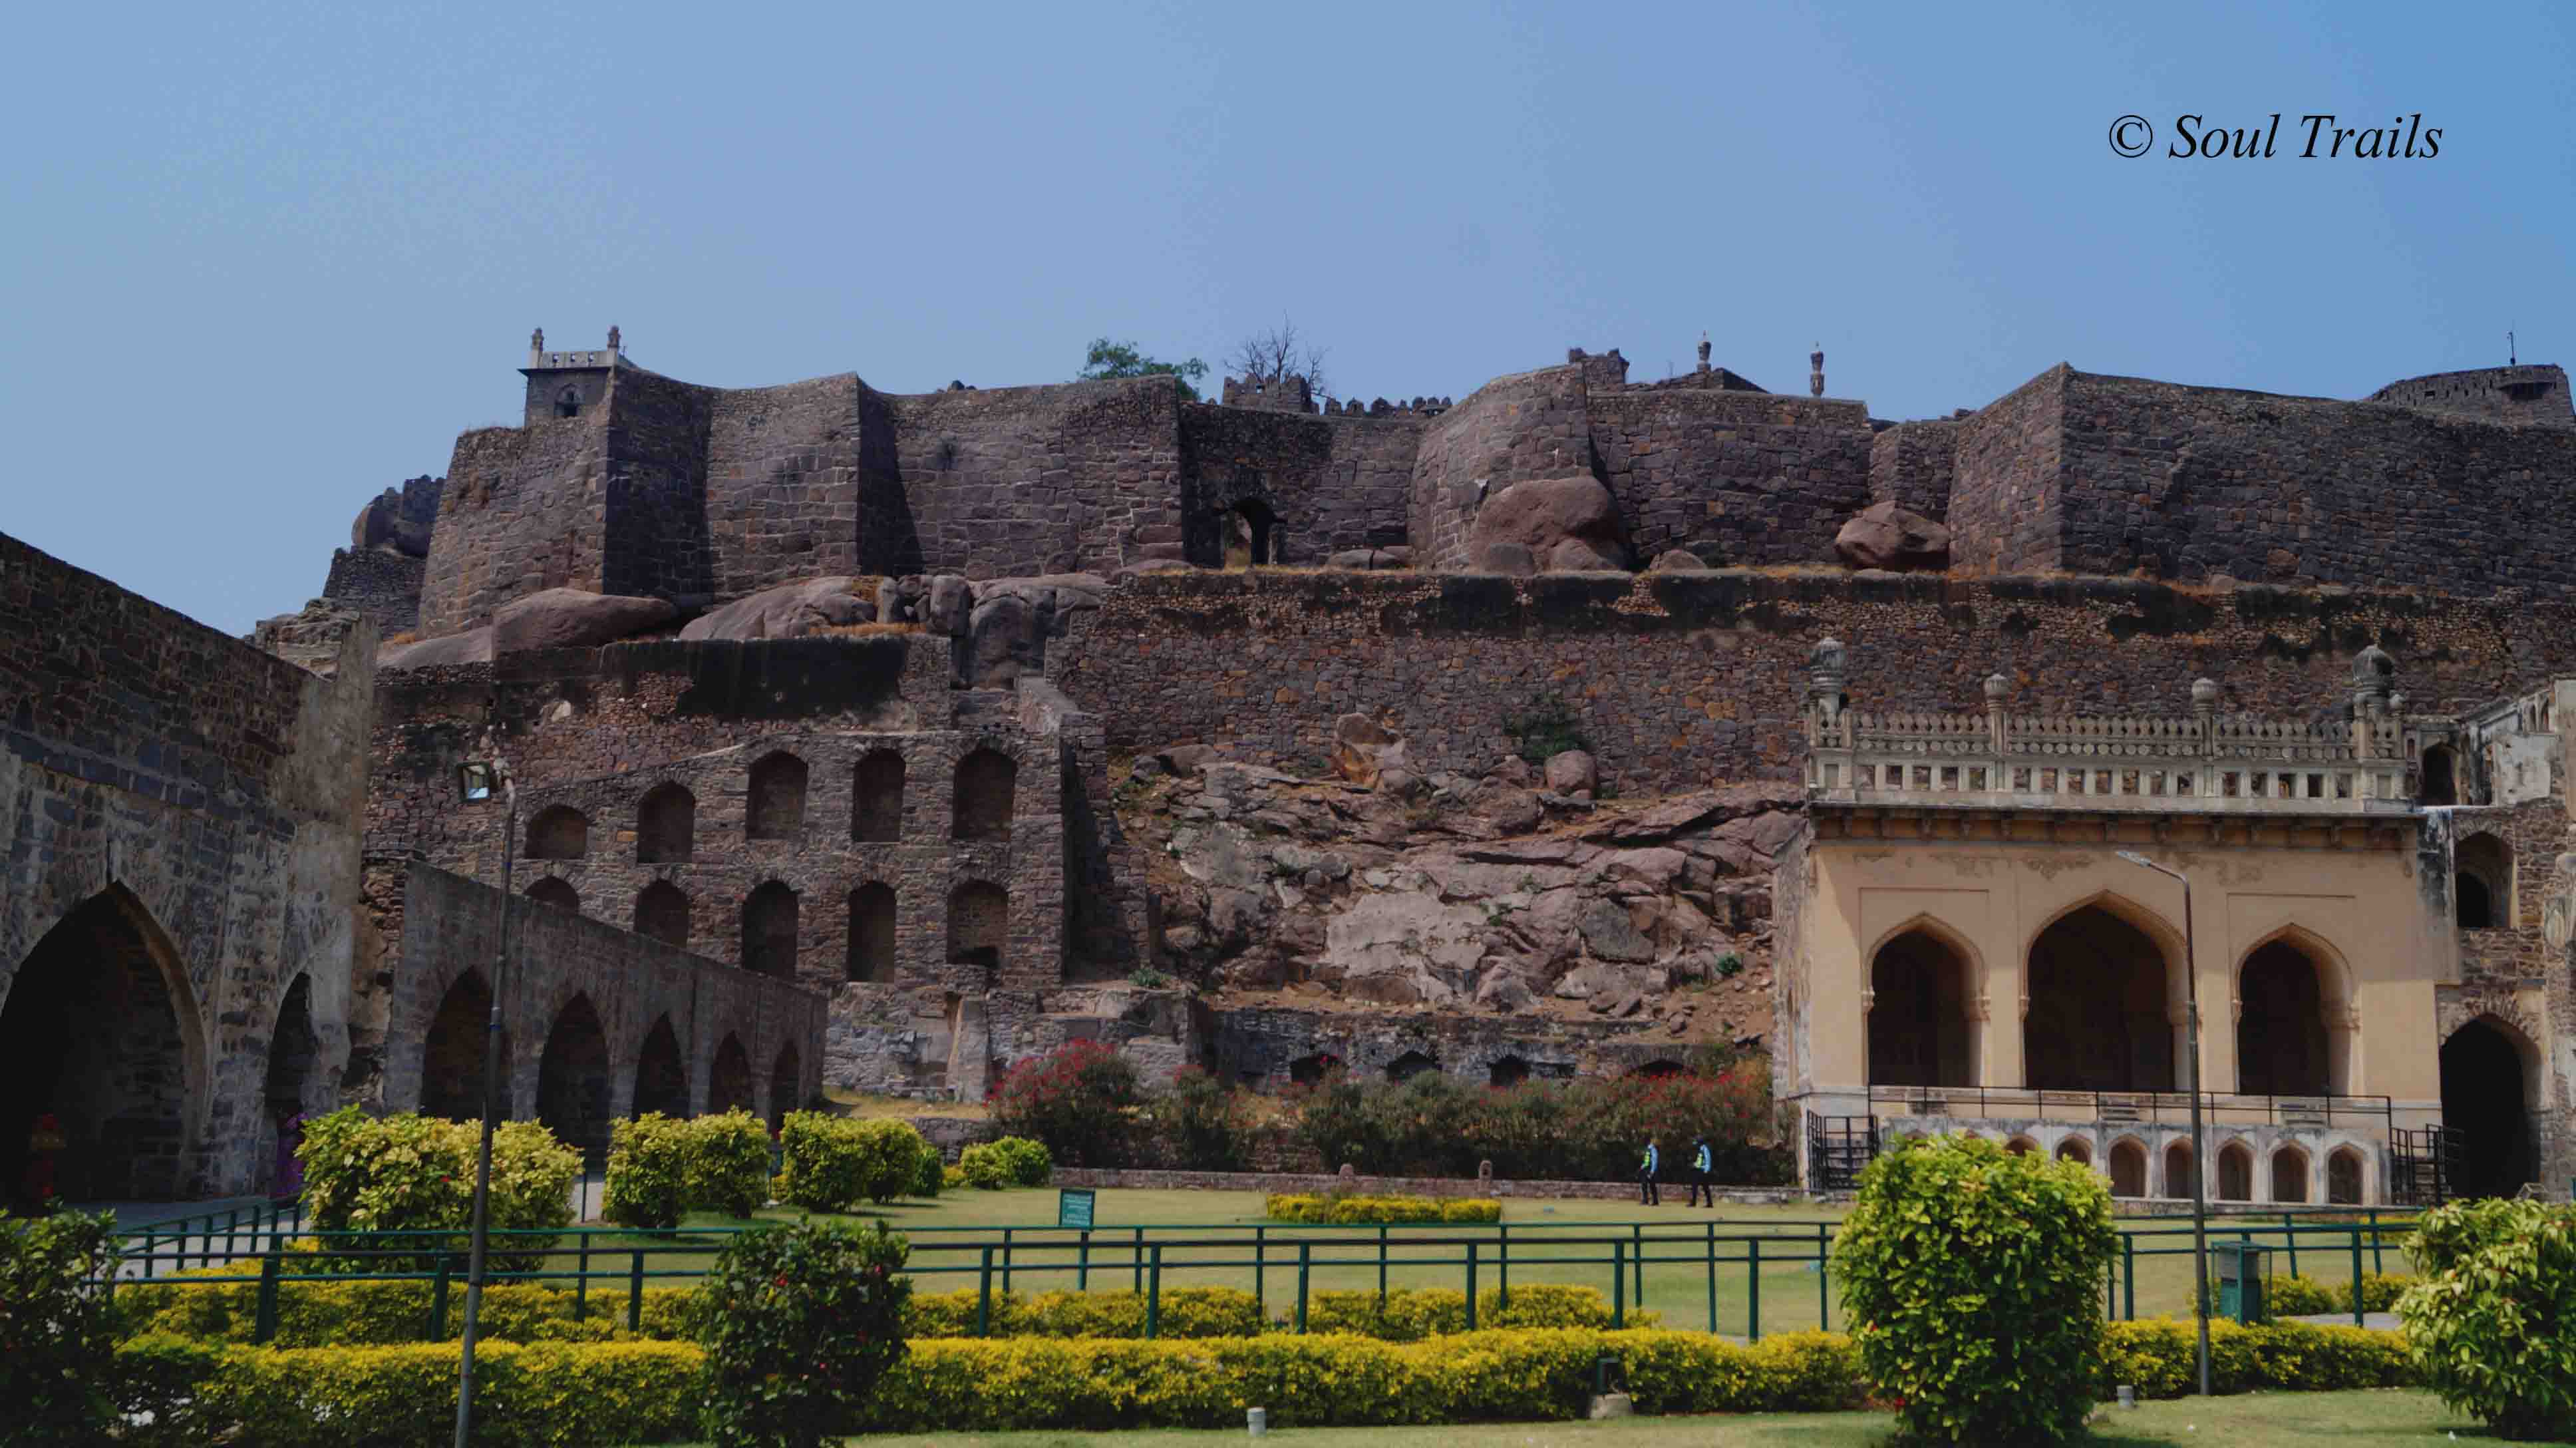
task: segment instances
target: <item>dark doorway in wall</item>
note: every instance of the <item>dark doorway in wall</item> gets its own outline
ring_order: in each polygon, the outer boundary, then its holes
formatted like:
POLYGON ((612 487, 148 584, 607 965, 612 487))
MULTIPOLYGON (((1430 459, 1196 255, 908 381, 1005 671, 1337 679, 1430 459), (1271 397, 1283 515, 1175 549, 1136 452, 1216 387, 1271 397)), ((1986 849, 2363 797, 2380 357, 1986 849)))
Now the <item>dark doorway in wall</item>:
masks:
POLYGON ((2157 942, 2139 928, 2101 906, 2087 906, 2052 923, 2032 945, 2027 986, 2029 1002, 2024 1028, 2027 1084, 2041 1090, 2174 1091, 2175 1028, 2168 1019, 2166 959, 2157 942))
POLYGON ((899 753, 882 749, 869 752, 854 768, 852 838, 860 842, 893 842, 901 840, 906 765, 899 753))
POLYGON ((655 1111, 677 1119, 689 1116, 686 1066, 669 1015, 659 1017, 646 1036, 638 1057, 632 1109, 635 1116, 655 1111))
POLYGON ((525 892, 526 898, 535 903, 577 914, 581 911, 578 891, 568 882, 558 877, 549 876, 533 881, 525 892))
POLYGON ((559 1139, 583 1152, 586 1162, 602 1161, 608 1146, 612 1094, 611 1065, 605 1034, 599 1018, 586 995, 576 995, 557 1015, 540 1057, 537 1100, 537 1116, 559 1139))
POLYGON ((2456 924, 2462 928, 2489 928, 2510 925, 2512 866, 2510 848, 2494 833, 2479 831, 2459 839, 2453 850, 2456 924))
POLYGON ((638 804, 637 857, 638 863, 684 863, 692 860, 694 847, 695 802, 693 793, 677 782, 667 782, 649 791, 638 804))
POLYGON ((2309 1158, 2295 1147, 2283 1147, 2275 1152, 2272 1159, 2272 1202, 2284 1204, 2305 1204, 2308 1200, 2309 1158))
POLYGON ((737 1036, 728 1033, 719 1044, 713 1059, 710 1077, 709 1110, 712 1114, 737 1109, 749 1111, 754 1105, 754 1081, 748 1053, 737 1036))
POLYGON ((637 934, 685 950, 690 942, 692 905, 686 893, 669 881, 654 881, 638 893, 635 908, 634 929, 637 934))
POLYGON ((963 757, 957 768, 954 788, 953 837, 963 840, 1008 840, 1014 807, 1016 765, 1009 755, 990 749, 978 749, 963 757))
POLYGON ((951 895, 949 905, 947 960, 953 964, 979 965, 988 971, 998 969, 1004 957, 1008 934, 1008 896, 1000 886, 988 882, 974 881, 960 885, 951 895))
POLYGON ((755 889, 746 900, 742 911, 741 962, 743 969, 780 979, 793 979, 797 972, 799 929, 799 901, 794 891, 782 882, 770 881, 755 889))
POLYGON ((270 1038, 268 1062, 264 1079, 259 1188, 274 1194, 300 1187, 300 1165, 295 1155, 303 1116, 327 1104, 316 1090, 316 1067, 320 1044, 312 1022, 310 977, 299 973, 282 1000, 270 1038))
POLYGON ((483 1051, 492 993, 480 972, 468 970, 451 985, 431 1021, 424 1042, 420 1111, 425 1115, 452 1120, 477 1120, 481 1113, 483 1051))
POLYGON ((1908 1087, 1947 1087, 1975 1085, 1969 1003, 1972 989, 1968 964, 1961 953, 1928 930, 1913 929, 1896 936, 1880 948, 1872 963, 1872 997, 1868 1012, 1869 1084, 1908 1087))
POLYGON ((1327 1053, 1316 1053, 1297 1058, 1290 1063, 1289 1075, 1292 1086, 1310 1086, 1321 1082, 1333 1071, 1340 1069, 1342 1063, 1339 1058, 1327 1053))
POLYGON ((2448 806, 2458 803, 2453 754, 2449 747, 2437 745, 2424 750, 2420 762, 2420 782, 2421 802, 2426 805, 2448 806))
POLYGON ((852 891, 848 899, 848 941, 847 980, 862 982, 883 982, 892 980, 896 974, 897 900, 893 888, 880 882, 869 882, 852 891))
POLYGON ((178 961, 139 900, 113 886, 70 911, 42 937, 14 974, 0 1010, 0 1171, 0 1199, 25 1200, 39 1183, 66 1201, 171 1200, 187 1194, 190 1173, 188 1125, 198 1107, 189 1047, 193 1018, 178 961), (39 1151, 31 1140, 47 1116, 60 1147, 39 1151))
POLYGON ((1529 1061, 1517 1056, 1506 1055, 1493 1061, 1489 1068, 1489 1085, 1504 1088, 1516 1086, 1529 1079, 1531 1072, 1529 1061))
POLYGON ((2252 1201, 2253 1157, 2251 1150, 2241 1142, 2230 1142, 2219 1152, 2216 1197, 2220 1202, 2245 1203, 2252 1201))
POLYGON ((581 399, 576 387, 568 385, 557 391, 554 402, 554 415, 560 419, 577 417, 581 409, 581 399))
POLYGON ((1440 1069, 1437 1060, 1429 1054, 1418 1051, 1409 1051, 1397 1057, 1386 1068, 1386 1076, 1392 1081, 1402 1082, 1425 1072, 1437 1073, 1440 1069))
POLYGON ((2330 1154, 2327 1164, 2327 1199, 2331 1205, 2360 1205, 2363 1199, 2363 1164, 2359 1153, 2348 1147, 2341 1147, 2330 1154))
POLYGON ((1268 505, 1256 499, 1247 499, 1235 505, 1225 518, 1225 563, 1228 568, 1244 568, 1275 563, 1275 517, 1268 505))
POLYGON ((800 1098, 801 1064, 798 1050, 792 1041, 782 1045, 774 1064, 770 1079, 768 1125, 773 1134, 783 1126, 783 1118, 790 1111, 801 1109, 803 1103, 800 1098))
POLYGON ((2252 1095, 2321 1096, 2333 1092, 2324 1009, 2323 966, 2287 940, 2275 940, 2258 947, 2245 961, 2239 984, 2238 1060, 2239 1092, 2252 1095))
POLYGON ((588 821, 584 814, 571 806, 559 805, 546 808, 533 817, 527 827, 524 858, 535 860, 570 860, 583 858, 587 851, 588 821))
POLYGON ((2196 1181, 2191 1145, 2186 1142, 2177 1141, 2169 1145, 2164 1154, 2164 1196, 2176 1198, 2189 1198, 2194 1194, 2196 1181))
POLYGON ((809 773, 807 764, 797 756, 782 751, 766 756, 750 767, 746 811, 746 836, 751 839, 791 840, 801 833, 809 773))
POLYGON ((2109 1171, 2112 1195, 2121 1198, 2143 1198, 2146 1194, 2146 1154, 2142 1145, 2129 1139, 2113 1143, 2109 1155, 2109 1171))
POLYGON ((2462 1025, 2440 1048, 2440 1070, 2444 1123, 2461 1134, 2457 1174, 2450 1186, 2455 1195, 2467 1197, 2510 1196, 2535 1177, 2536 1157, 2527 1089, 2533 1050, 2516 1032, 2487 1016, 2462 1025))

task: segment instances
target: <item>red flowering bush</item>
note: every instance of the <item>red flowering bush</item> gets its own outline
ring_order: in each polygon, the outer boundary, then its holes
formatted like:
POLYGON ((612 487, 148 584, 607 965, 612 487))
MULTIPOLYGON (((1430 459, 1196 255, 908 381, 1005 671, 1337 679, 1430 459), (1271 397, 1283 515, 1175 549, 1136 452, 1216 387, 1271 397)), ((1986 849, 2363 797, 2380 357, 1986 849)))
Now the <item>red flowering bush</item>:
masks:
POLYGON ((913 1284, 899 1273, 908 1257, 908 1239, 873 1222, 862 1227, 806 1222, 736 1235, 702 1283, 701 1343, 706 1353, 706 1397, 702 1422, 716 1448, 816 1448, 826 1436, 843 1432, 882 1376, 904 1354, 903 1313, 913 1284))
POLYGON ((990 1095, 993 1121, 1003 1134, 1030 1138, 1046 1146, 1055 1164, 1085 1167, 1117 1166, 1127 1161, 1134 1124, 1131 1115, 1143 1100, 1133 1065, 1100 1041, 1074 1040, 1043 1056, 1020 1061, 995 1085, 990 1095))

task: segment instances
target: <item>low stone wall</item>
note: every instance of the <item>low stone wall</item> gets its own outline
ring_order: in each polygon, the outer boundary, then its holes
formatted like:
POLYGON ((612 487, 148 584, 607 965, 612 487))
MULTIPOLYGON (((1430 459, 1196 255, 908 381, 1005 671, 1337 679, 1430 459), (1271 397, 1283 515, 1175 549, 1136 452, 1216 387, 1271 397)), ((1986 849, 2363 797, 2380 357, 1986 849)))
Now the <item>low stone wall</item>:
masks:
MULTIPOLYGON (((1341 1191, 1372 1195, 1563 1200, 1616 1200, 1633 1198, 1638 1190, 1635 1182, 1527 1181, 1467 1178, 1423 1178, 1332 1174, 1244 1173, 1059 1167, 1052 1180, 1058 1187, 1219 1190, 1271 1193, 1325 1193, 1341 1191)), ((1719 1188, 1716 1195, 1731 1205, 1825 1204, 1838 1199, 1837 1195, 1794 1188, 1719 1188)), ((1661 1184, 1669 1192, 1686 1192, 1686 1178, 1674 1173, 1661 1184)))

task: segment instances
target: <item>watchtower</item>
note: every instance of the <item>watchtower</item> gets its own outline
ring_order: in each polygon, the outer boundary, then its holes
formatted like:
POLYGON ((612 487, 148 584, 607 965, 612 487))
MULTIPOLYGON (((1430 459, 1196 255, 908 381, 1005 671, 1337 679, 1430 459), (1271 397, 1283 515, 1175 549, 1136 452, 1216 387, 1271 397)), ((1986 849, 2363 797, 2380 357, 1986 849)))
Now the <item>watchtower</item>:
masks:
POLYGON ((586 414, 604 403, 611 373, 630 364, 625 359, 618 327, 611 325, 604 349, 571 351, 548 351, 542 327, 532 332, 527 363, 521 370, 527 380, 524 425, 535 425, 540 419, 570 418, 586 414))

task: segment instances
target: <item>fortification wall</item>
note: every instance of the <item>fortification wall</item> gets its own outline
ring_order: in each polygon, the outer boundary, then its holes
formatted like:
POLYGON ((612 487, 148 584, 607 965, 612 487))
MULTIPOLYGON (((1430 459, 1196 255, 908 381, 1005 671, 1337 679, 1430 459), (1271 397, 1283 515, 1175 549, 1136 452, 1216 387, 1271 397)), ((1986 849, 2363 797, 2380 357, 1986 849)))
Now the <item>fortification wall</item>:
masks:
POLYGON ((1956 424, 1950 498, 1945 520, 1953 531, 1952 563, 1961 572, 2003 573, 2052 571, 2062 567, 2064 394, 2072 371, 2061 363, 1956 424))
POLYGON ((1864 404, 1703 387, 1590 389, 1586 410, 1591 452, 1599 473, 1616 497, 1639 562, 1672 548, 1687 548, 1709 562, 1733 566, 1806 563, 1829 559, 1839 524, 1869 503, 1872 435, 1864 404))
MULTIPOLYGON (((133 993, 69 1022, 73 1051, 110 1072, 67 1086, 18 1076, 28 1043, 10 1044, 8 1089, 0 1092, 0 1136, 12 1165, 37 1109, 63 1114, 69 1171, 114 1155, 110 1174, 62 1184, 68 1194, 127 1198, 247 1191, 264 1178, 270 1044, 289 993, 302 977, 313 1031, 312 1058, 288 1078, 305 1106, 331 1105, 350 1049, 351 956, 374 654, 373 629, 355 623, 341 643, 335 679, 324 680, 0 534, 0 1008, 12 1003, 22 968, 70 963, 74 978, 55 975, 28 987, 30 1004, 46 991, 118 990, 117 961, 133 993), (40 943, 77 911, 102 903, 116 927, 76 927, 35 959, 40 943), (169 1001, 170 1035, 154 1036, 154 995, 169 1001)), ((12 1032, 31 1020, 0 1015, 12 1032)))
POLYGON ((1405 542, 1410 483, 1426 420, 1413 414, 1379 419, 1304 414, 1199 404, 1182 405, 1184 556, 1209 568, 1223 565, 1229 515, 1244 503, 1257 503, 1274 517, 1272 562, 1314 564, 1336 551, 1396 545, 1405 542))
POLYGON ((615 374, 606 409, 606 554, 602 567, 603 593, 631 596, 702 599, 713 590, 707 490, 710 428, 719 390, 683 383, 637 368, 622 368, 615 374))
POLYGON ((2404 379, 2373 392, 2368 400, 2499 421, 2576 427, 2576 403, 2571 403, 2569 381, 2563 369, 2554 365, 2533 365, 2448 372, 2404 379))
POLYGON ((1487 496, 1521 479, 1591 473, 1593 469, 1585 397, 1584 364, 1574 363, 1495 379, 1429 423, 1422 432, 1411 479, 1408 536, 1421 568, 1455 568, 1466 563, 1466 540, 1483 482, 1487 496))
POLYGON ((352 550, 336 548, 321 596, 366 616, 382 637, 414 631, 419 621, 421 595, 427 571, 427 560, 381 549, 352 550))
POLYGON ((2339 707, 2351 652, 2374 640, 2394 653, 2411 711, 2460 711, 2576 665, 2576 604, 2252 587, 2209 593, 2132 580, 1861 578, 1825 571, 1787 575, 1721 571, 1614 578, 1569 574, 1520 580, 1473 574, 1165 575, 1126 580, 1110 592, 1081 647, 1050 650, 1050 677, 1103 720, 1111 749, 1230 739, 1287 758, 1329 759, 1334 719, 1356 711, 1390 720, 1419 770, 1485 768, 1514 747, 1507 723, 1540 703, 1568 708, 1614 787, 1631 793, 1699 787, 1714 779, 1793 778, 1802 757, 1801 692, 1809 648, 1829 634, 1850 645, 1852 697, 1874 710, 1955 711, 1977 705, 1981 678, 1999 669, 2014 681, 2016 712, 2187 714, 2190 681, 2205 674, 2222 684, 2222 710, 2298 716, 2339 707))
POLYGON ((1872 441, 1869 471, 1869 502, 1886 502, 1935 520, 1945 520, 1949 511, 1959 427, 1953 420, 1922 420, 1897 423, 1878 432, 1872 441))
POLYGON ((901 491, 919 546, 922 570, 988 578, 1116 569, 1143 527, 1180 525, 1181 449, 1177 382, 1167 376, 1045 386, 953 391, 885 398, 894 426, 901 491))
POLYGON ((865 387, 853 373, 773 387, 719 391, 713 395, 707 447, 705 525, 711 550, 711 590, 722 599, 739 598, 775 585, 806 578, 859 573, 863 420, 858 401, 865 387))
POLYGON ((485 623, 503 602, 547 587, 566 586, 601 592, 607 532, 607 412, 587 411, 569 419, 537 418, 520 428, 485 428, 459 435, 451 458, 422 588, 419 624, 424 635, 452 634, 485 623))

